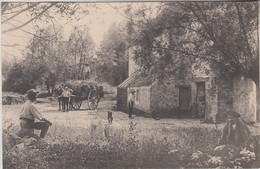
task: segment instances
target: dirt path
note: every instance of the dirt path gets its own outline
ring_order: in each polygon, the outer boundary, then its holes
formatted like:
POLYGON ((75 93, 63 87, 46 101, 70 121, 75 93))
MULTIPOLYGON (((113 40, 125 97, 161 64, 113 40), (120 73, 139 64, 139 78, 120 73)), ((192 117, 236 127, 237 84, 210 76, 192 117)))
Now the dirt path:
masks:
MULTIPOLYGON (((55 124, 64 126, 73 127, 88 127, 94 123, 100 122, 104 124, 108 124, 107 119, 107 111, 112 109, 115 105, 117 101, 102 101, 99 106, 97 110, 88 110, 84 108, 88 107, 84 101, 81 109, 77 111, 73 110, 74 111, 64 112, 58 111, 58 104, 56 103, 52 104, 48 103, 39 103, 35 105, 38 109, 44 116, 55 124)), ((129 119, 127 114, 120 111, 112 111, 114 120, 112 125, 115 127, 122 127, 126 126, 130 122, 137 123, 140 129, 151 130, 151 131, 155 128, 190 127, 204 127, 211 128, 209 127, 221 129, 223 126, 223 124, 218 125, 212 124, 201 124, 199 119, 170 119, 164 118, 160 120, 155 120, 151 118, 147 118, 136 116, 132 119, 129 119)), ((11 123, 19 125, 19 112, 21 108, 21 104, 16 105, 2 105, 2 118, 3 124, 7 123, 11 123)), ((258 123, 255 127, 250 127, 253 133, 256 134, 256 133, 260 134, 260 126, 258 123)))
MULTIPOLYGON (((104 101, 100 103, 100 104, 97 110, 91 110, 83 109, 87 107, 86 103, 83 103, 81 109, 77 111, 73 110, 68 112, 64 112, 58 111, 58 104, 39 103, 35 105, 41 113, 48 119, 54 123, 61 125, 70 126, 78 126, 82 127, 87 126, 94 121, 102 121, 102 123, 107 123, 107 111, 112 109, 113 115, 113 125, 123 126, 127 123, 131 121, 138 123, 145 127, 149 127, 165 125, 185 126, 187 127, 200 125, 201 126, 208 126, 215 127, 215 125, 203 124, 199 124, 199 120, 187 119, 167 119, 155 120, 151 118, 143 118, 145 117, 134 116, 134 119, 129 119, 127 114, 120 111, 113 111, 112 108, 115 104, 115 101, 104 101)), ((20 104, 16 105, 3 105, 2 110, 2 114, 3 122, 7 121, 15 124, 19 124, 19 113, 21 106, 20 104)))

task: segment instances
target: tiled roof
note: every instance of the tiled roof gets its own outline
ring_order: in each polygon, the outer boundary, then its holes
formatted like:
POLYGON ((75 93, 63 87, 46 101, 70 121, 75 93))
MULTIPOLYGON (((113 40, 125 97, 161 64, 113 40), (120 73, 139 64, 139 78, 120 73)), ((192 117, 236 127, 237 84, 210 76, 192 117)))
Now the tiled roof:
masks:
POLYGON ((152 81, 150 77, 149 76, 143 77, 145 76, 141 76, 141 72, 139 71, 135 71, 135 72, 131 74, 128 78, 119 85, 118 84, 118 88, 136 87, 144 86, 148 86, 152 84, 152 81))
POLYGON ((135 81, 134 81, 127 86, 129 87, 137 87, 146 86, 150 86, 152 83, 153 82, 149 76, 140 76, 136 78, 135 81))
POLYGON ((131 82, 135 81, 135 80, 137 77, 138 76, 141 74, 140 71, 136 71, 133 73, 125 80, 119 85, 118 84, 118 88, 124 88, 128 87, 128 86, 131 82))

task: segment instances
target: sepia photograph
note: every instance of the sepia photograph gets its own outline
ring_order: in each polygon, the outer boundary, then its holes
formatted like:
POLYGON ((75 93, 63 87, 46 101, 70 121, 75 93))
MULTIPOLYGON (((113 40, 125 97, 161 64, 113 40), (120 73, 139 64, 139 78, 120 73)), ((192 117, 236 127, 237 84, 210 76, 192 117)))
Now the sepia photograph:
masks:
POLYGON ((2 102, 1 106, 2 134, 2 169, 94 169, 207 168, 260 168, 260 110, 259 57, 260 9, 258 1, 141 1, 102 1, 98 2, 84 1, 47 1, 43 2, 37 1, 1 2, 1 82, 2 102))

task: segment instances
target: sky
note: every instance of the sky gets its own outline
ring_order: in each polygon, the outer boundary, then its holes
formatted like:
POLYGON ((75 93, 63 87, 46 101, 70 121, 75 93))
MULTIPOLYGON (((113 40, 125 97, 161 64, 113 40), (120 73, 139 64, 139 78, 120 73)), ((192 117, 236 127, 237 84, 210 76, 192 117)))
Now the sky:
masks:
MULTIPOLYGON (((126 15, 123 13, 126 8, 130 3, 133 10, 137 9, 143 5, 143 3, 115 2, 97 2, 93 3, 78 3, 82 8, 87 10, 88 14, 83 13, 79 14, 76 13, 75 15, 78 19, 71 20, 67 20, 67 17, 62 17, 53 11, 53 7, 49 10, 49 14, 53 17, 53 21, 57 27, 62 26, 63 28, 63 37, 67 40, 74 26, 88 26, 90 35, 95 42, 97 49, 102 40, 104 35, 113 24, 118 24, 123 21, 127 19, 126 15)), ((53 25, 52 23, 46 24, 46 22, 38 22, 34 23, 32 22, 21 29, 24 31, 18 30, 2 34, 1 35, 1 50, 2 62, 14 62, 14 60, 18 61, 18 62, 24 58, 23 52, 27 45, 30 39, 34 36, 24 32, 26 31, 31 33, 35 32, 36 25, 39 25, 40 28, 48 27, 48 25, 53 25), (13 47, 6 47, 6 45, 16 45, 13 47)), ((27 13, 23 13, 17 16, 11 20, 12 25, 6 23, 1 25, 1 29, 4 30, 13 26, 22 24, 32 18, 27 11, 27 13)), ((157 2, 149 2, 144 4, 147 6, 153 7, 155 9, 158 4, 157 2)), ((151 16, 155 16, 156 11, 152 9, 151 16)), ((12 16, 14 14, 9 14, 11 15, 6 17, 12 16)))
MULTIPOLYGON (((99 45, 103 38, 104 33, 108 31, 109 27, 113 24, 119 23, 125 19, 123 13, 123 9, 126 5, 126 3, 92 3, 96 5, 93 7, 89 4, 87 8, 90 14, 83 14, 79 15, 79 20, 75 20, 67 21, 67 19, 62 17, 53 15, 55 24, 63 26, 64 36, 65 40, 67 40, 71 31, 74 26, 82 26, 86 25, 89 29, 90 35, 94 41, 97 46, 99 45), (123 7, 117 10, 116 11, 115 7, 123 7)), ((33 36, 20 30, 17 30, 9 33, 2 34, 1 39, 1 43, 5 45, 16 45, 13 47, 8 47, 1 45, 2 49, 1 50, 2 61, 10 61, 10 62, 14 61, 14 57, 18 61, 22 59, 23 57, 22 51, 24 50, 29 41, 33 36)), ((24 14, 23 15, 17 16, 12 23, 18 25, 24 21, 24 22, 31 17, 24 14)), ((22 29, 29 32, 34 32, 35 24, 31 22, 30 24, 22 29)), ((10 25, 6 24, 2 25, 1 29, 4 30, 10 25)), ((41 27, 47 26, 46 23, 41 23, 37 23, 41 27)), ((84 8, 86 8, 86 3, 79 4, 84 8)))

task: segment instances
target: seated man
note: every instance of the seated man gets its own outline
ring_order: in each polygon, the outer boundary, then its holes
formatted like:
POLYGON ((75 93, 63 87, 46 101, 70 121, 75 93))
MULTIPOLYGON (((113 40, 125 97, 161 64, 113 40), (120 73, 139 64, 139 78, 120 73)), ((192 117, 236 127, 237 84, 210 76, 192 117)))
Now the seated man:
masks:
POLYGON ((250 131, 246 124, 239 118, 240 116, 241 115, 236 112, 232 111, 228 111, 226 114, 227 118, 226 124, 223 130, 223 131, 219 144, 233 145, 239 147, 243 147, 247 146, 247 144, 250 138, 250 131))
POLYGON ((18 135, 19 136, 21 137, 28 136, 30 137, 33 136, 33 131, 34 129, 41 130, 40 137, 40 138, 44 138, 47 132, 50 125, 48 122, 46 122, 42 115, 41 115, 35 107, 34 104, 35 99, 36 101, 36 93, 32 90, 28 90, 27 92, 27 96, 29 100, 26 102, 24 104, 20 113, 20 125, 22 129, 18 135), (40 120, 40 122, 35 122, 35 118, 36 119, 40 120))

